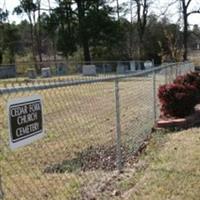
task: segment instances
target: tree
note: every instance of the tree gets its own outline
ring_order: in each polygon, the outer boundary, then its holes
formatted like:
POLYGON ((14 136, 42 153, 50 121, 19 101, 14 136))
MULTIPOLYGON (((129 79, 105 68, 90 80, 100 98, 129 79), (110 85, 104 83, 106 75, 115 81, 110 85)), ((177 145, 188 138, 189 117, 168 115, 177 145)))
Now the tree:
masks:
POLYGON ((57 57, 57 49, 56 45, 58 36, 59 19, 58 14, 61 14, 58 12, 57 14, 55 9, 54 11, 51 7, 51 5, 50 0, 48 0, 48 15, 47 13, 43 13, 40 20, 43 31, 44 33, 45 31, 45 38, 46 38, 43 45, 45 49, 44 52, 47 53, 48 53, 49 57, 53 54, 53 57, 56 65, 57 57))
POLYGON ((166 17, 161 18, 155 15, 152 14, 148 16, 147 20, 147 24, 144 36, 144 59, 154 59, 154 63, 158 65, 159 64, 163 61, 179 61, 180 59, 181 54, 182 50, 182 33, 179 25, 171 23, 170 22, 166 17))
POLYGON ((41 38, 42 34, 41 29, 41 0, 37 0, 36 3, 36 5, 38 13, 38 17, 37 22, 35 26, 35 34, 37 46, 37 49, 39 57, 39 61, 42 62, 42 43, 41 38))
POLYGON ((180 61, 181 57, 182 48, 181 47, 181 40, 180 27, 176 24, 167 24, 164 28, 164 33, 165 39, 167 46, 166 44, 167 50, 167 54, 171 61, 177 62, 180 61))
POLYGON ((68 58, 68 56, 73 54, 76 50, 77 42, 77 19, 74 11, 72 5, 73 7, 73 2, 70 0, 66 1, 60 1, 59 3, 59 7, 55 9, 53 13, 50 16, 50 21, 53 22, 49 25, 51 26, 52 25, 55 27, 53 35, 54 34, 56 29, 58 33, 57 42, 57 46, 58 50, 62 52, 65 57, 68 58), (57 30, 56 27, 56 21, 58 21, 57 24, 57 30))
POLYGON ((8 23, 4 24, 3 34, 4 36, 4 42, 3 40, 4 45, 3 46, 4 50, 4 54, 6 54, 6 59, 5 61, 11 64, 13 64, 15 61, 15 56, 19 48, 18 44, 20 39, 20 37, 17 26, 15 24, 11 24, 8 23))
POLYGON ((0 25, 2 25, 4 21, 5 22, 7 20, 8 14, 9 14, 7 10, 3 11, 0 7, 0 25))
POLYGON ((179 0, 181 4, 181 9, 183 20, 183 47, 184 47, 183 60, 187 60, 188 48, 188 20, 189 16, 196 13, 200 13, 200 5, 199 8, 192 10, 189 9, 192 2, 192 0, 179 0))
POLYGON ((8 15, 8 11, 6 10, 7 11, 3 11, 0 7, 0 64, 2 64, 3 60, 3 50, 4 36, 3 29, 4 31, 4 23, 7 19, 8 15))
POLYGON ((136 6, 137 22, 137 28, 139 40, 139 45, 138 49, 139 59, 141 59, 143 58, 144 42, 143 40, 147 23, 148 11, 149 11, 150 1, 148 0, 132 0, 135 2, 136 6))
POLYGON ((53 12, 48 15, 45 13, 42 14, 41 19, 41 26, 43 34, 45 37, 45 41, 43 43, 44 48, 44 52, 50 55, 50 54, 52 55, 53 53, 54 61, 56 62, 57 51, 56 44, 58 36, 57 30, 58 30, 59 21, 58 18, 54 12, 53 12))
POLYGON ((39 61, 42 62, 42 58, 41 35, 41 7, 40 9, 41 0, 35 0, 37 1, 31 0, 20 0, 20 5, 15 8, 14 11, 16 13, 19 15, 23 13, 26 13, 30 24, 30 32, 31 38, 32 54, 33 58, 37 72, 41 71, 40 70, 40 65, 36 65, 37 59, 36 57, 38 53, 39 59, 39 61))
MULTIPOLYGON (((32 54, 34 62, 36 62, 36 57, 35 46, 34 29, 34 24, 35 14, 37 7, 35 3, 34 4, 33 0, 20 0, 20 5, 16 7, 15 6, 14 12, 18 14, 19 15, 23 13, 26 13, 29 21, 30 27, 31 44, 32 50, 32 54)), ((38 71, 40 70, 38 69, 37 69, 38 71)))
POLYGON ((109 15, 112 11, 112 9, 107 5, 105 0, 93 0, 89 1, 85 0, 75 0, 76 6, 77 7, 76 12, 78 19, 78 34, 80 43, 83 48, 84 60, 89 63, 90 63, 91 59, 90 45, 91 41, 92 40, 100 34, 93 35, 97 26, 98 27, 99 33, 103 33, 107 27, 106 24, 102 24, 103 22, 98 21, 95 19, 97 19, 101 16, 103 20, 107 20, 109 16, 109 15), (91 25, 95 20, 96 22, 96 27, 92 26, 91 25), (102 27, 97 25, 101 23, 102 27))
POLYGON ((2 64, 3 60, 3 56, 5 62, 14 63, 15 61, 15 55, 18 49, 18 43, 20 38, 17 27, 15 24, 9 24, 7 21, 8 14, 9 14, 7 10, 5 11, 4 12, 1 8, 0 10, 0 64, 2 64))
POLYGON ((105 9, 101 9, 99 10, 94 10, 89 13, 86 20, 86 24, 90 24, 90 29, 88 29, 89 39, 90 37, 89 42, 91 54, 93 59, 123 59, 127 59, 125 46, 124 41, 125 43, 125 24, 122 19, 118 21, 108 15, 108 11, 105 9))
POLYGON ((75 0, 75 1, 77 5, 77 11, 79 26, 79 36, 82 46, 83 46, 84 58, 86 62, 90 62, 91 61, 91 57, 89 47, 89 39, 87 31, 86 16, 87 10, 90 9, 91 4, 92 0, 91 2, 84 0, 75 0))
POLYGON ((120 22, 116 21, 110 14, 114 11, 106 4, 104 0, 94 0, 90 1, 82 0, 58 0, 58 7, 50 10, 52 11, 47 15, 42 15, 41 22, 47 32, 50 43, 54 42, 53 43, 54 48, 56 43, 57 51, 61 52, 67 58, 75 52, 81 47, 83 50, 84 60, 89 63, 91 61, 91 57, 97 55, 96 52, 100 50, 102 53, 108 46, 113 47, 117 45, 122 37, 120 30, 120 22))

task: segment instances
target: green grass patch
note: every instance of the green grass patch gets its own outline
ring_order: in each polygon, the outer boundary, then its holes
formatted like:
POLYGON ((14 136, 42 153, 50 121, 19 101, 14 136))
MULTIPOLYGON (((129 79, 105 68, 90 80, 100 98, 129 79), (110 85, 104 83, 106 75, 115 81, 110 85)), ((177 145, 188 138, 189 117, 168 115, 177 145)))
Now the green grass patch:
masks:
POLYGON ((181 200, 187 200, 189 199, 198 200, 200 196, 200 136, 198 128, 194 128, 186 131, 182 131, 175 133, 165 133, 167 134, 158 133, 154 136, 149 145, 146 151, 140 159, 139 163, 143 163, 143 167, 136 168, 136 172, 132 174, 130 178, 124 180, 119 183, 122 193, 122 199, 135 200, 151 199, 158 200, 172 199, 181 200))

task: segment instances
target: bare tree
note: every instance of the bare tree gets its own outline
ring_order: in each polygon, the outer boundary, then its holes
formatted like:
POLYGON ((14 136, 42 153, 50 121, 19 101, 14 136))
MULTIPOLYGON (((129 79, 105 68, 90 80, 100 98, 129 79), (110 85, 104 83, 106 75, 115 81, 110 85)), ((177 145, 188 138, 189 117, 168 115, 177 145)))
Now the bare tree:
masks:
POLYGON ((181 53, 182 49, 180 47, 179 42, 180 44, 179 40, 180 42, 179 32, 177 31, 169 30, 165 29, 164 32, 165 38, 166 36, 167 45, 169 49, 168 56, 170 56, 170 59, 177 62, 181 60, 181 53))
MULTIPOLYGON (((53 56, 55 64, 56 67, 57 65, 57 55, 56 40, 56 31, 58 30, 55 30, 55 32, 54 36, 51 41, 53 52, 53 56)), ((48 7, 49 11, 48 12, 49 16, 51 16, 51 12, 52 10, 51 5, 51 1, 50 0, 46 0, 48 1, 48 7)))
POLYGON ((188 21, 188 17, 193 14, 200 13, 200 5, 199 7, 192 10, 189 9, 190 6, 192 2, 192 0, 179 0, 181 4, 181 9, 183 20, 183 48, 184 46, 183 60, 187 60, 188 48, 188 24, 189 26, 188 21))
MULTIPOLYGON (((37 9, 37 7, 35 3, 34 4, 33 0, 20 0, 19 4, 20 5, 14 8, 14 12, 18 14, 19 15, 23 13, 26 13, 29 21, 30 27, 31 44, 32 52, 33 59, 36 64, 36 60, 35 43, 35 28, 34 30, 35 26, 35 13, 37 9)), ((36 70, 39 71, 38 67, 36 65, 36 70)))
POLYGON ((137 28, 139 40, 139 50, 138 48, 139 59, 141 59, 143 58, 143 54, 144 42, 143 40, 147 23, 147 18, 150 4, 150 0, 132 0, 135 2, 136 6, 137 23, 137 28))
MULTIPOLYGON (((42 53, 41 32, 41 0, 20 0, 19 5, 13 11, 19 15, 25 13, 26 13, 29 21, 30 27, 31 44, 32 48, 32 54, 34 62, 34 63, 37 63, 37 55, 38 53, 40 63, 42 60, 42 53)), ((36 64, 35 65, 36 69, 39 73, 41 67, 36 64)))
POLYGON ((39 58, 39 61, 42 62, 42 45, 41 34, 42 36, 41 27, 41 0, 37 0, 36 2, 38 13, 37 26, 35 28, 35 33, 37 45, 37 49, 39 58))

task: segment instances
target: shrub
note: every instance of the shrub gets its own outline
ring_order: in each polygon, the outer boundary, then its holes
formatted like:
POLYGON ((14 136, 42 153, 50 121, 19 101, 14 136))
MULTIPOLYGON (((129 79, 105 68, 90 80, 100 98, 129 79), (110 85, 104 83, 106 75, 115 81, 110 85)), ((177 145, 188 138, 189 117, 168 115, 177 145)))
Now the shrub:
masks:
POLYGON ((199 91, 200 93, 200 74, 197 72, 191 72, 187 74, 182 76, 179 76, 175 79, 174 84, 190 85, 195 86, 199 91))
POLYGON ((158 95, 161 105, 161 111, 164 116, 169 117, 184 117, 190 114, 194 111, 194 107, 198 102, 198 90, 195 86, 187 84, 178 84, 172 83, 174 84, 168 84, 161 86, 160 86, 158 95))

